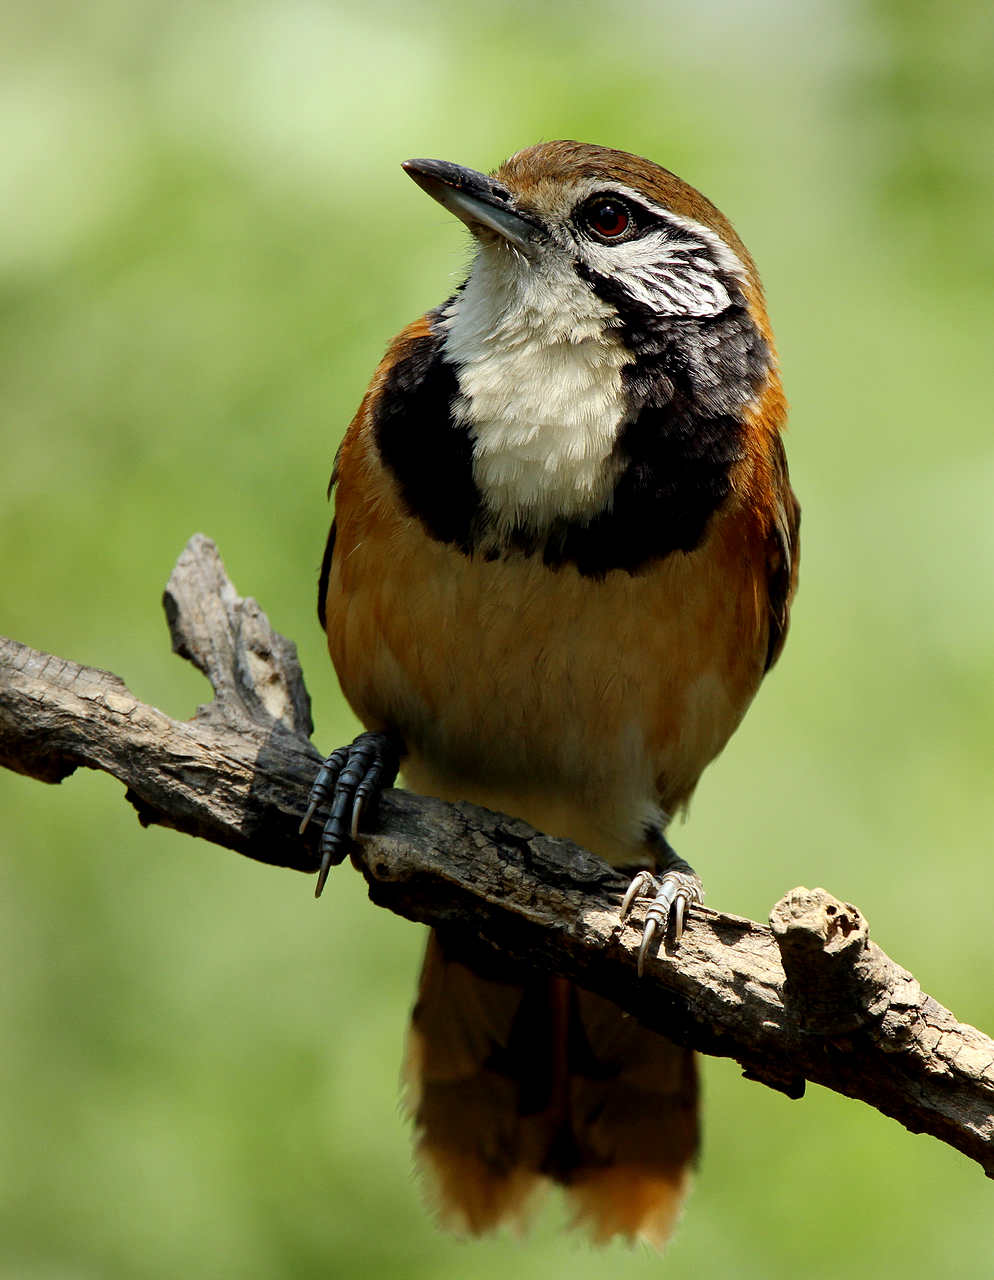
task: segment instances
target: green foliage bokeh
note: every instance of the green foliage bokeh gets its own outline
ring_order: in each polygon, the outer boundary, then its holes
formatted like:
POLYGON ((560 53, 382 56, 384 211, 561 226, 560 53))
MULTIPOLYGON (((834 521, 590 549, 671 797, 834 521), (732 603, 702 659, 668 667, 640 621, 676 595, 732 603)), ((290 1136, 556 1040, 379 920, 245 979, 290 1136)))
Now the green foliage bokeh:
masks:
MULTIPOLYGON (((990 365, 994 190, 994 21, 985 3, 646 3, 617 10, 560 0, 547 5, 226 0, 184 6, 146 0, 51 1, 4 12, 0 170, 0 631, 67 658, 117 671, 140 697, 184 718, 208 695, 200 676, 171 655, 157 597, 185 538, 198 529, 216 538, 233 578, 299 646, 322 748, 352 732, 314 617, 314 587, 329 515, 323 496, 335 445, 388 338, 451 289, 467 258, 467 237, 398 170, 408 155, 434 155, 486 168, 538 138, 577 137, 650 155, 699 186, 734 219, 764 274, 793 412, 788 454, 804 511, 801 591, 787 653, 728 750, 705 777, 678 846, 703 874, 712 903, 760 918, 789 886, 820 883, 863 908, 878 941, 963 1019, 994 1029, 989 874, 994 824, 994 543, 990 365)), ((814 1089, 798 1104, 742 1081, 731 1063, 706 1064, 706 1144, 696 1191, 665 1263, 639 1250, 592 1251, 563 1233, 563 1208, 550 1200, 530 1237, 463 1245, 437 1233, 421 1205, 396 1097, 401 1041, 422 943, 418 929, 371 907, 347 868, 315 905, 308 882, 162 830, 142 831, 112 779, 78 774, 58 788, 0 774, 0 1276, 21 1278, 231 1276, 543 1277, 657 1274, 754 1278, 930 1275, 987 1278, 994 1272, 990 1188, 975 1165, 859 1105, 814 1089)))

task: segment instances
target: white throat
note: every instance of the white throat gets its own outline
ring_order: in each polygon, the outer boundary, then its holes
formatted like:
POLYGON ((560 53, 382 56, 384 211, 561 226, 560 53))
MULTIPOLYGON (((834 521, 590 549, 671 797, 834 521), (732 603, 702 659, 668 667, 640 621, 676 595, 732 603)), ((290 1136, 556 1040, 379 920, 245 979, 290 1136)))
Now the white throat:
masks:
POLYGON ((569 264, 555 261, 556 254, 533 264, 504 242, 482 246, 468 280, 444 319, 446 358, 456 365, 460 395, 454 406, 455 419, 470 430, 474 439, 474 476, 486 506, 500 528, 509 529, 517 524, 539 530, 557 519, 591 518, 609 503, 617 473, 612 454, 625 405, 620 369, 630 360, 618 336, 604 324, 616 313, 581 284, 569 264))

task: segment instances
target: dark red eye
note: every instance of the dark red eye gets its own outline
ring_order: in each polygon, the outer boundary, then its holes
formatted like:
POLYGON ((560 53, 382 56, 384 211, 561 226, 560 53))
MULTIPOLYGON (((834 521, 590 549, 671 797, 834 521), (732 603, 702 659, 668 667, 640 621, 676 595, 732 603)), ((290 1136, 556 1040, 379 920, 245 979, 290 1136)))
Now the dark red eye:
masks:
POLYGON ((622 201, 615 198, 596 197, 583 208, 583 220, 588 228, 600 237, 610 240, 622 237, 632 227, 633 219, 629 207, 622 201))

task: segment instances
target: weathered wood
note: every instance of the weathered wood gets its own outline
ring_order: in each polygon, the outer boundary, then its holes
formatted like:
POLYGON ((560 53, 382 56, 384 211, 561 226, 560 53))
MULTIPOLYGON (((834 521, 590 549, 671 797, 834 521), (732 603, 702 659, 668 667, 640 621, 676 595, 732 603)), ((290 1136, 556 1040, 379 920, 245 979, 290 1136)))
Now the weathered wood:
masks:
MULTIPOLYGON (((994 1177, 994 1041, 957 1020, 872 942, 860 912, 821 890, 795 889, 773 908, 770 927, 702 908, 691 910, 682 941, 651 960, 642 979, 635 974, 641 915, 622 925, 617 914, 626 881, 606 864, 570 843, 539 834, 520 821, 466 804, 451 805, 396 790, 387 793, 352 859, 367 881, 372 900, 408 918, 458 931, 475 945, 500 951, 601 992, 643 1022, 702 1052, 736 1059, 750 1077, 799 1098, 807 1079, 864 1101, 916 1131, 929 1133, 968 1155, 994 1177)), ((43 781, 58 783, 78 767, 98 768, 122 780, 143 824, 157 823, 196 835, 261 861, 313 872, 320 820, 301 838, 296 831, 319 754, 310 743, 309 703, 293 644, 274 632, 255 601, 238 597, 212 543, 198 534, 182 553, 166 590, 165 604, 175 650, 208 675, 216 699, 182 723, 137 700, 118 677, 0 639, 0 764, 43 781)))

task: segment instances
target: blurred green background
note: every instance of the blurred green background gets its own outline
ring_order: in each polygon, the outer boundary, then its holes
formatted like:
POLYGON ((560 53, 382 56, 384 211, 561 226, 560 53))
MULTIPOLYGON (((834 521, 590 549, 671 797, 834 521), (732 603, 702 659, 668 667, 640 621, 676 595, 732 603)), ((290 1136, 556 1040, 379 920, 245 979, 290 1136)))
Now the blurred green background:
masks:
MULTIPOLYGON (((703 872, 712 904, 759 918, 793 884, 824 885, 864 909, 876 939, 962 1018, 994 1030, 990 869, 994 823, 994 453, 990 390, 994 271, 994 20, 989 3, 646 2, 627 5, 276 0, 39 2, 5 7, 0 68, 0 631, 48 651, 118 672, 139 696, 185 718, 208 693, 203 680, 170 653, 159 593, 187 536, 200 529, 217 539, 232 577, 299 646, 324 749, 352 733, 314 617, 315 582, 329 516, 323 495, 336 443, 389 336, 451 289, 467 260, 468 236, 399 171, 406 156, 435 155, 485 168, 539 138, 574 137, 648 154, 698 185, 732 217, 762 268, 794 413, 788 453, 805 514, 801 590, 787 653, 725 755, 706 775, 678 847, 703 872)), ((78 774, 56 789, 0 774, 0 1275, 21 1278, 240 1276, 548 1277, 731 1276, 748 1278, 994 1275, 992 1190, 974 1164, 854 1103, 816 1089, 794 1104, 740 1078, 733 1063, 706 1063, 706 1145, 696 1190, 665 1262, 641 1250, 596 1252, 563 1232, 564 1209, 552 1196, 531 1237, 463 1244, 438 1234, 421 1205, 396 1094, 401 1041, 422 944, 420 930, 368 905, 357 876, 342 869, 317 905, 309 882, 163 830, 142 831, 112 779, 78 774)))

